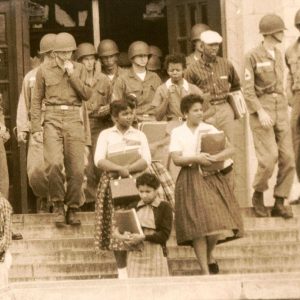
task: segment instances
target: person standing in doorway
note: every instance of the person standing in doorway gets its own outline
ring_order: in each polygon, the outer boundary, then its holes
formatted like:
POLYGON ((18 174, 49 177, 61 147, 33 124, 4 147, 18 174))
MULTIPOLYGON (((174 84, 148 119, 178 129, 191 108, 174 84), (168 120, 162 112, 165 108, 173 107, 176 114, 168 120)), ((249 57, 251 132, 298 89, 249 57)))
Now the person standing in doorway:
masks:
POLYGON ((41 66, 37 73, 31 109, 32 125, 31 131, 36 142, 44 142, 44 154, 50 199, 54 204, 54 212, 56 216, 55 222, 57 226, 61 226, 66 223, 70 225, 80 225, 80 221, 75 214, 80 205, 81 193, 84 176, 84 151, 85 141, 83 120, 80 113, 82 101, 90 99, 92 92, 91 88, 85 83, 87 75, 84 66, 71 60, 72 55, 76 48, 76 43, 74 37, 68 33, 62 32, 57 35, 55 40, 54 57, 50 64, 41 66), (43 131, 41 125, 41 116, 42 100, 45 104, 45 113, 43 131), (65 216, 64 203, 67 205, 68 209, 65 216), (64 182, 67 181, 67 187, 65 192, 64 182), (65 165, 65 174, 62 172, 65 165))
POLYGON ((278 171, 276 184, 274 190, 275 203, 271 213, 272 216, 280 216, 284 218, 292 218, 292 213, 288 211, 284 205, 284 201, 289 195, 293 183, 295 171, 295 167, 288 113, 288 104, 284 94, 283 83, 284 69, 282 55, 276 46, 282 42, 284 34, 285 26, 283 20, 277 15, 273 14, 269 14, 262 17, 259 23, 259 30, 263 37, 263 42, 247 54, 245 60, 245 75, 244 88, 245 98, 250 115, 250 126, 252 131, 258 166, 253 185, 254 192, 252 197, 252 201, 255 213, 257 217, 268 217, 268 212, 264 204, 264 193, 268 188, 268 182, 273 174, 276 163, 278 162, 278 171))

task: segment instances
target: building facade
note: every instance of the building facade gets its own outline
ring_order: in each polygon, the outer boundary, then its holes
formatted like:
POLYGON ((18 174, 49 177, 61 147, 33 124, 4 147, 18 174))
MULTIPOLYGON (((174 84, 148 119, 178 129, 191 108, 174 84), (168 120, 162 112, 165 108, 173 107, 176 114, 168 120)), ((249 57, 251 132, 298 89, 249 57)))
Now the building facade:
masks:
MULTIPOLYGON (((222 54, 231 60, 243 80, 243 57, 245 52, 259 43, 258 24, 260 18, 267 13, 276 13, 282 16, 288 28, 285 41, 282 47, 282 51, 296 38, 297 32, 293 24, 294 15, 300 7, 300 0, 82 0, 78 1, 70 0, 0 0, 0 92, 4 100, 6 124, 12 133, 16 123, 16 110, 23 77, 30 68, 38 51, 40 37, 47 33, 69 32, 75 36, 77 43, 90 42, 98 46, 100 39, 109 38, 117 42, 121 51, 127 51, 128 45, 135 40, 143 40, 150 44, 156 45, 162 49, 164 54, 175 52, 190 53, 191 49, 189 34, 191 27, 196 23, 203 22, 222 34, 224 38, 222 49, 222 54)), ((255 169, 255 158, 247 118, 236 122, 236 192, 241 206, 248 206, 251 192, 251 182, 255 169)), ((16 212, 32 212, 31 193, 27 186, 26 165, 26 149, 24 145, 18 145, 16 138, 13 134, 11 139, 6 145, 10 176, 10 199, 16 212)))

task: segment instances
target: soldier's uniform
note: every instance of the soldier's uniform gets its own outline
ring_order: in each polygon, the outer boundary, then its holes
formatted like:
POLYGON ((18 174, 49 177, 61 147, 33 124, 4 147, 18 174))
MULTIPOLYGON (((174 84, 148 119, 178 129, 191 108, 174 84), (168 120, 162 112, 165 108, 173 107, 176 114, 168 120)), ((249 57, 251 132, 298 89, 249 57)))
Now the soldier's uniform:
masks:
MULTIPOLYGON (((296 170, 298 179, 300 182, 300 47, 300 42, 298 38, 287 50, 285 56, 287 65, 289 70, 287 84, 287 92, 289 104, 292 106, 291 123, 292 136, 294 149, 296 170)), ((295 26, 299 29, 300 19, 300 11, 299 9, 295 16, 295 26)))
MULTIPOLYGON (((45 104, 44 131, 44 153, 47 177, 49 184, 49 195, 55 206, 59 215, 57 223, 63 223, 62 216, 64 216, 62 203, 64 201, 72 215, 80 205, 81 193, 84 171, 84 150, 85 142, 83 120, 80 112, 82 104, 82 100, 88 100, 91 96, 92 92, 89 86, 85 84, 86 76, 86 71, 83 65, 72 61, 73 69, 73 73, 69 76, 65 70, 57 63, 57 59, 55 59, 48 64, 40 66, 36 76, 36 81, 31 110, 32 124, 32 134, 42 131, 41 124, 40 125, 42 100, 45 104), (65 192, 64 183, 65 179, 67 183, 67 189, 65 192), (63 169, 65 165, 66 176, 64 176, 63 169)), ((64 33, 59 33, 56 39, 56 45, 58 45, 58 39, 62 43, 71 35, 64 33)), ((74 38, 72 36, 72 47, 66 49, 76 50, 76 46, 74 38)), ((62 49, 57 51, 70 51, 62 49)))
POLYGON ((132 68, 125 73, 120 76, 117 80, 113 89, 113 94, 112 99, 115 100, 123 99, 127 96, 130 95, 134 96, 137 100, 137 104, 136 113, 137 117, 142 120, 144 116, 145 117, 154 115, 154 109, 152 105, 152 100, 155 94, 156 89, 161 85, 161 80, 157 74, 147 70, 145 78, 143 81, 136 75, 132 68))
MULTIPOLYGON (((244 88, 245 98, 250 115, 250 126, 252 131, 258 166, 253 185, 254 191, 262 193, 268 189, 268 182, 272 175, 276 164, 278 161, 278 172, 276 184, 274 190, 274 195, 275 199, 283 199, 288 197, 293 182, 294 174, 294 160, 288 114, 288 104, 284 94, 283 84, 284 68, 281 52, 276 48, 274 48, 274 56, 261 44, 246 55, 245 62, 245 75, 244 88), (274 125, 267 128, 262 126, 257 113, 262 107, 271 118, 274 125)), ((261 205, 254 193, 253 199, 254 205, 259 207, 258 216, 265 216, 263 211, 261 215, 261 205)))

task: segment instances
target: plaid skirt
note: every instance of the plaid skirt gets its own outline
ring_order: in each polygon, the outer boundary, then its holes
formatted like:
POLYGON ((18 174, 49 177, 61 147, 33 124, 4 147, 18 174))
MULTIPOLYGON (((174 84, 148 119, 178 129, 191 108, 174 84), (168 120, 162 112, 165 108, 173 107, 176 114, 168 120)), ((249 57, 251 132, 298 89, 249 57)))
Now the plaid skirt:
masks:
MULTIPOLYGON (((114 221, 114 212, 116 208, 113 204, 109 183, 111 179, 115 179, 112 173, 102 172, 99 183, 97 192, 97 196, 95 206, 95 232, 94 236, 96 249, 105 250, 112 250, 116 251, 121 250, 128 250, 128 247, 121 241, 117 239, 110 237, 113 231, 114 221)), ((160 179, 161 186, 158 193, 160 198, 170 203, 170 204, 174 209, 174 193, 175 185, 167 170, 161 163, 157 162, 153 162, 149 168, 149 172, 156 175, 160 179)))
POLYGON ((220 173, 203 177, 196 166, 194 167, 183 167, 180 172, 176 182, 175 193, 175 218, 176 236, 178 245, 191 245, 194 239, 216 233, 231 232, 230 236, 227 236, 220 240, 219 243, 241 237, 243 234, 243 224, 240 209, 237 201, 234 195, 232 187, 232 181, 233 171, 225 175, 220 173))
MULTIPOLYGON (((158 277, 169 276, 169 272, 167 258, 163 255, 163 251, 161 245, 153 243, 146 241, 143 242, 144 246, 141 251, 132 251, 128 252, 127 267, 128 277, 132 278, 143 277, 158 277)), ((150 229, 147 229, 143 231, 146 234, 150 234, 154 231, 150 229)))

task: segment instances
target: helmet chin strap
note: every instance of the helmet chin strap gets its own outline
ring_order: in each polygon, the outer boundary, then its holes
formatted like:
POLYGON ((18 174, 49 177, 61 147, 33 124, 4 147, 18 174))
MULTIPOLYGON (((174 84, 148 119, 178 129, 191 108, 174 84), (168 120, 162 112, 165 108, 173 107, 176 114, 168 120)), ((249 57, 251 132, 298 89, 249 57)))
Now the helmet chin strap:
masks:
POLYGON ((282 41, 282 39, 279 39, 275 34, 271 34, 272 38, 278 42, 281 43, 282 41))

